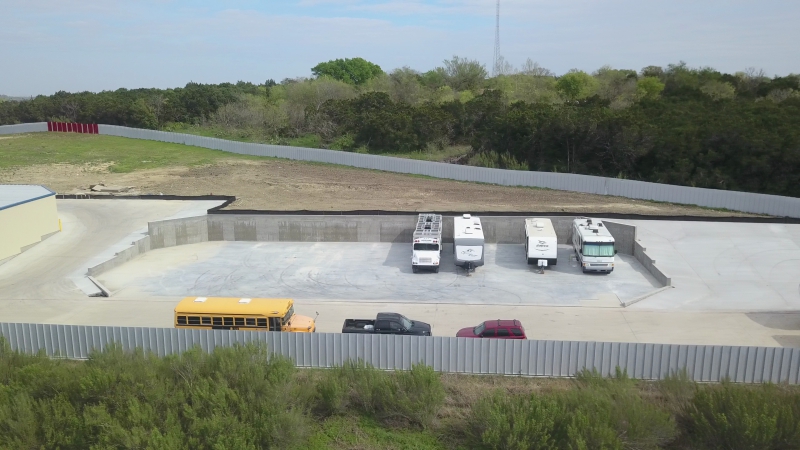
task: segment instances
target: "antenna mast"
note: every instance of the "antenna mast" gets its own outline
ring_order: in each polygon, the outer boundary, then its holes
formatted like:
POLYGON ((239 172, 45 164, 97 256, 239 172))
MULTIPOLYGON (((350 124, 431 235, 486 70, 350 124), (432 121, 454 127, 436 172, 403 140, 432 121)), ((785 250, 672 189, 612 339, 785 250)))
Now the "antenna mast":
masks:
POLYGON ((493 76, 498 76, 501 69, 500 66, 499 68, 501 55, 500 54, 500 0, 497 0, 496 5, 496 25, 495 40, 494 57, 493 72, 493 76))

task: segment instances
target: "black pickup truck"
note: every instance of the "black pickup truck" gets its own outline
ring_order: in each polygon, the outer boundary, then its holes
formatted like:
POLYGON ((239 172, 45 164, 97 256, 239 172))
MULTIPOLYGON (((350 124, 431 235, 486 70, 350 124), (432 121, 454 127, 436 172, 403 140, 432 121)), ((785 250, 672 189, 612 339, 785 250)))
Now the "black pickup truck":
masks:
POLYGON ((411 320, 400 314, 394 313, 378 313, 374 320, 366 319, 346 319, 342 329, 342 333, 388 334, 403 335, 432 336, 431 327, 428 323, 411 320))

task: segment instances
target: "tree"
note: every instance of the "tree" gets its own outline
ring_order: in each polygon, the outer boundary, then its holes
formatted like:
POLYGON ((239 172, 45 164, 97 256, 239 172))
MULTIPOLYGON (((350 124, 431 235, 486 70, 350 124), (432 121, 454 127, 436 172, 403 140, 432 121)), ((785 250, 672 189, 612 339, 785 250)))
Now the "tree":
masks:
POLYGON ((649 76, 640 78, 637 82, 637 94, 640 99, 656 99, 664 89, 665 85, 657 77, 649 76))
POLYGON ((378 75, 383 73, 383 70, 377 65, 361 58, 354 58, 350 59, 338 59, 320 63, 311 69, 313 74, 318 77, 325 76, 353 85, 361 85, 378 75))
POLYGON ((568 100, 572 101, 582 99, 587 97, 593 93, 597 85, 597 81, 588 74, 582 71, 573 70, 558 79, 556 83, 556 89, 568 100))
POLYGON ((453 89, 457 91, 466 90, 475 90, 479 88, 488 75, 484 65, 475 60, 454 56, 451 60, 444 60, 445 68, 440 68, 445 77, 447 84, 453 89))
POLYGON ((526 75, 538 77, 554 77, 555 75, 553 72, 541 66, 530 58, 528 58, 520 70, 520 73, 526 75))

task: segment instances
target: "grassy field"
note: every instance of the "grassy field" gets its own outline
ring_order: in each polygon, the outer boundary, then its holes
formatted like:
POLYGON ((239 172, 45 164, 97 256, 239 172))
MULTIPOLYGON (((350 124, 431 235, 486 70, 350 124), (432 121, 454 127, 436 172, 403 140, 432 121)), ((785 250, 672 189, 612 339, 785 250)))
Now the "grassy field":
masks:
POLYGON ((221 159, 259 159, 256 157, 246 156, 184 145, 116 137, 65 133, 34 133, 23 135, 17 135, 0 138, 0 169, 41 164, 53 164, 62 163, 79 165, 89 163, 110 163, 110 172, 125 173, 137 170, 176 166, 188 167, 213 163, 221 159))

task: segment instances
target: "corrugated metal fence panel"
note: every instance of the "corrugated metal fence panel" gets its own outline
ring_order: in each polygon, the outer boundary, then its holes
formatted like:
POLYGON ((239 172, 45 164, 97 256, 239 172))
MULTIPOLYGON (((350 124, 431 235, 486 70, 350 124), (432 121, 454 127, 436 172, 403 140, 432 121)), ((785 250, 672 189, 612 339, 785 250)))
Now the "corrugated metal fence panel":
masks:
MULTIPOLYGON (((99 134, 176 143, 214 149, 235 153, 328 163, 391 172, 423 175, 439 178, 514 186, 535 187, 674 203, 695 205, 754 213, 800 218, 800 199, 780 196, 677 186, 646 182, 573 174, 505 170, 465 166, 392 157, 360 154, 347 152, 238 142, 185 134, 139 129, 108 125, 99 125, 99 134)), ((0 126, 0 134, 47 131, 47 123, 0 126)))
POLYGON ((745 383, 766 382, 800 384, 800 348, 745 347, 563 341, 505 340, 348 334, 298 333, 261 333, 241 331, 167 329, 0 323, 0 333, 9 343, 12 349, 31 354, 42 352, 50 356, 86 360, 94 350, 104 350, 113 342, 128 352, 138 348, 163 356, 181 353, 196 346, 206 351, 252 342, 265 344, 271 352, 292 358, 299 367, 326 368, 338 366, 349 360, 363 360, 378 368, 406 370, 417 364, 426 364, 440 372, 457 373, 560 377, 572 377, 584 369, 595 370, 604 376, 613 376, 618 368, 626 371, 631 378, 657 380, 684 370, 694 381, 715 382, 725 379, 745 383))
POLYGON ((0 126, 0 135, 11 134, 25 133, 38 132, 48 132, 47 122, 40 122, 38 123, 32 123, 9 125, 0 126))

